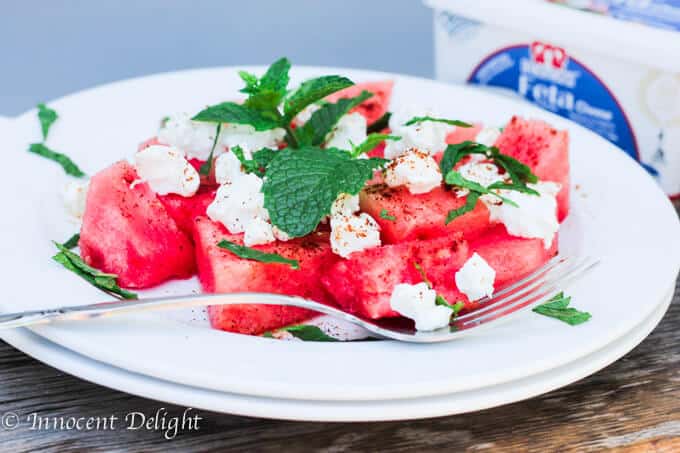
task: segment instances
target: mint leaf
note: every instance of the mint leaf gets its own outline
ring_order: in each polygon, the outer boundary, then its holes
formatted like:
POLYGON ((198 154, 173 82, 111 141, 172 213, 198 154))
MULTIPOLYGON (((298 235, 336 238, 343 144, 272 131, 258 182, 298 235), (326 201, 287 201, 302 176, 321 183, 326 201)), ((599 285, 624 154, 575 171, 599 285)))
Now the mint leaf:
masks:
POLYGON ((94 286, 112 295, 125 299, 138 299, 136 294, 125 290, 119 287, 117 283, 117 275, 105 273, 86 264, 79 255, 72 252, 67 248, 61 244, 54 242, 60 252, 53 256, 53 260, 59 263, 67 269, 79 276, 94 286))
POLYGON ((77 177, 84 177, 85 173, 66 155, 52 150, 43 144, 41 143, 34 143, 29 146, 28 151, 54 161, 61 165, 65 172, 70 175, 77 177))
MULTIPOLYGON (((513 183, 518 186, 522 186, 528 183, 534 183, 538 182, 538 178, 527 165, 508 155, 501 154, 497 147, 493 147, 491 148, 494 153, 492 157, 495 163, 507 171, 513 183)), ((535 195, 539 195, 537 191, 535 195)))
POLYGON ((525 185, 520 185, 512 183, 507 183, 500 181, 493 183, 486 188, 490 190, 495 189, 512 190, 533 195, 537 195, 541 196, 539 192, 525 185))
POLYGON ((278 152, 267 168, 267 175, 262 188, 264 195, 264 206, 269 210, 271 223, 292 237, 301 237, 313 231, 324 217, 330 214, 331 205, 341 193, 358 194, 367 180, 373 178, 373 171, 386 163, 386 159, 353 159, 347 152, 334 148, 324 149, 308 146, 300 149, 287 148, 278 152))
POLYGON ((378 133, 389 127, 389 121, 391 117, 391 112, 386 112, 373 123, 367 126, 367 133, 378 133))
POLYGON ((280 118, 276 118, 274 114, 269 112, 264 112, 254 108, 232 102, 223 102, 223 103, 208 107, 197 114, 191 119, 195 121, 219 123, 230 123, 250 125, 258 131, 270 130, 281 126, 280 118))
POLYGON ((311 325, 295 325, 282 328, 281 330, 289 332, 294 336, 304 341, 338 342, 339 340, 326 334, 319 327, 311 325))
POLYGON ((372 150, 382 142, 386 140, 391 140, 396 141, 401 140, 401 137, 392 135, 382 134, 377 133, 373 133, 368 135, 365 141, 357 146, 353 146, 351 153, 352 157, 356 158, 362 155, 362 154, 370 152, 372 150))
MULTIPOLYGON (((435 299, 435 305, 440 305, 445 306, 449 308, 453 311, 452 318, 456 316, 464 306, 464 302, 458 302, 455 304, 451 304, 447 301, 445 297, 437 293, 435 299)), ((427 287, 432 290, 433 286, 431 282, 428 278, 424 270, 420 264, 416 262, 413 262, 414 267, 420 275, 424 283, 426 283, 427 287)))
POLYGON ((261 177, 265 175, 266 168, 278 151, 267 148, 263 148, 257 151, 252 154, 253 159, 246 159, 244 152, 240 146, 236 146, 230 149, 240 161, 244 171, 247 173, 253 173, 261 177))
POLYGON ((319 146, 325 141, 326 137, 333 129, 337 124, 341 117, 348 113, 352 109, 374 95, 367 91, 363 91, 361 94, 353 98, 344 98, 340 99, 335 103, 325 103, 316 111, 311 116, 307 122, 296 130, 296 135, 301 146, 308 145, 319 146))
POLYGON ((216 127, 216 131, 214 140, 207 160, 203 163, 199 169, 199 174, 205 176, 209 176, 212 169, 214 158, 214 152, 218 142, 221 131, 222 123, 218 123, 216 127))
POLYGON ((495 196, 504 202, 516 207, 519 207, 515 202, 505 197, 504 197, 474 181, 469 180, 465 178, 456 171, 452 170, 445 176, 445 182, 448 184, 467 189, 471 192, 475 192, 479 194, 487 194, 495 196))
POLYGON ((565 297, 562 291, 560 292, 545 303, 534 308, 533 311, 539 314, 557 319, 570 325, 575 326, 586 322, 591 319, 592 315, 589 313, 580 311, 572 307, 569 307, 571 301, 571 297, 565 297))
POLYGON ((385 220, 396 221, 396 217, 392 215, 391 216, 387 210, 383 208, 380 213, 379 216, 385 220))
POLYGON ((40 103, 37 105, 38 111, 38 116, 41 126, 43 141, 46 140, 49 132, 49 130, 53 123, 58 119, 58 115, 55 110, 48 108, 44 103, 40 103))
POLYGON ((286 58, 281 58, 272 64, 263 76, 259 79, 254 75, 241 70, 239 75, 247 85, 241 91, 250 95, 244 103, 247 107, 264 111, 274 112, 278 112, 277 108, 286 94, 287 87, 289 80, 290 61, 286 58))
POLYGON ((445 150, 440 164, 440 168, 443 174, 445 175, 454 168, 457 163, 463 158, 471 154, 480 154, 490 157, 490 151, 488 147, 471 141, 465 141, 461 143, 448 145, 445 150))
POLYGON ((460 208, 454 209, 449 211, 445 220, 445 224, 448 225, 452 221, 458 217, 474 210, 476 206, 478 200, 481 194, 477 192, 471 191, 467 196, 465 205, 461 206, 460 208))
POLYGON ((321 100, 327 96, 355 84, 352 81, 345 77, 333 75, 319 77, 305 81, 284 101, 284 110, 285 118, 289 121, 293 118, 306 107, 311 104, 321 100))
POLYGON ((81 234, 77 233, 72 236, 66 241, 62 244, 63 247, 70 250, 78 246, 78 243, 80 239, 80 235, 81 234))
POLYGON ((420 117, 415 117, 411 119, 403 125, 408 126, 418 123, 425 122, 436 122, 443 123, 456 126, 468 128, 473 126, 471 124, 458 120, 453 120, 441 118, 437 118, 429 116, 418 116, 420 117))
POLYGON ((267 253, 231 242, 226 240, 222 240, 217 245, 221 248, 228 250, 232 253, 241 258, 266 263, 286 264, 296 270, 300 268, 299 263, 297 260, 288 259, 277 254, 267 253))

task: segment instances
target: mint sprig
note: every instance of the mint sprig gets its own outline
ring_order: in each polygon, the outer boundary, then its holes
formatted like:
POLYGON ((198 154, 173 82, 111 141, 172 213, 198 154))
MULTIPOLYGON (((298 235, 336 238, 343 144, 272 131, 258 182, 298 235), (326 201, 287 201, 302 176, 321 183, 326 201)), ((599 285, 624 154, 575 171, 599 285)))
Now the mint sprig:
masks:
POLYGON ((278 151, 267 148, 263 148, 252 153, 252 159, 247 159, 242 148, 238 145, 230 149, 241 163, 243 170, 247 173, 253 173, 260 177, 264 176, 267 167, 278 151))
POLYGON ((272 111, 276 110, 286 94, 289 81, 289 73, 291 66, 290 61, 286 58, 281 58, 273 63, 268 69, 263 76, 259 79, 253 74, 248 73, 244 71, 239 72, 239 75, 246 84, 246 87, 240 91, 249 95, 248 99, 245 101, 245 105, 252 108, 267 111, 272 111))
POLYGON ((542 315, 554 318, 573 326, 579 325, 584 323, 591 319, 592 315, 590 313, 581 311, 569 306, 571 301, 571 297, 566 297, 563 292, 560 292, 543 304, 538 306, 533 309, 534 312, 542 315))
POLYGON ((469 128, 473 126, 468 123, 458 120, 454 120, 442 118, 437 118, 429 116, 418 116, 414 117, 405 123, 404 126, 410 126, 418 123, 425 122, 437 122, 455 126, 469 128))
POLYGON ((358 145, 352 147, 351 153, 352 157, 356 158, 362 155, 371 151, 382 142, 386 140, 390 140, 395 141, 401 140, 400 136, 376 133, 373 133, 368 135, 364 142, 358 145))
POLYGON ((278 152, 267 168, 267 175, 262 188, 264 195, 264 206, 269 211, 271 223, 292 237, 301 237, 313 231, 324 217, 330 214, 331 205, 341 193, 354 195, 359 193, 366 181, 372 178, 374 170, 384 165, 388 161, 379 158, 355 159, 347 152, 334 148, 323 149, 309 146, 299 149, 286 148, 278 152))
POLYGON ((323 330, 316 326, 310 325, 292 325, 278 330, 289 332, 295 337, 304 341, 331 342, 338 342, 339 340, 326 334, 323 330))
POLYGON ((47 139, 50 128, 54 122, 58 119, 58 115, 56 111, 52 109, 47 107, 44 103, 40 103, 37 105, 39 122, 40 122, 43 141, 47 139))
POLYGON ((34 143, 29 145, 28 151, 58 163, 64 170, 68 174, 75 177, 84 177, 85 173, 66 155, 53 150, 49 148, 43 143, 34 143))
POLYGON ((374 95, 367 91, 363 91, 361 94, 353 98, 341 98, 335 103, 326 103, 313 113, 308 121, 294 132, 297 138, 299 146, 306 146, 308 145, 319 146, 324 143, 325 139, 337 124, 340 119, 352 109, 374 95))
POLYGON ((199 174, 204 176, 208 176, 212 169, 214 158, 214 154, 220 135, 221 131, 222 123, 218 123, 216 127, 215 137, 207 160, 201 166, 199 170, 199 174))
POLYGON ((367 133, 378 133, 389 127, 389 121, 392 115, 390 112, 386 112, 379 118, 373 123, 367 126, 367 133))
POLYGON ((470 191, 466 197, 466 201, 464 205, 460 207, 449 211, 445 220, 445 224, 448 225, 450 222, 463 215, 474 210, 481 194, 478 192, 470 191))
POLYGON ((80 238, 80 234, 76 233, 63 243, 62 246, 70 250, 78 246, 78 245, 80 238))
POLYGON ((304 82, 294 91, 288 96, 284 103, 284 118, 288 121, 292 120, 296 115, 309 105, 321 100, 327 96, 355 84, 346 77, 335 75, 329 75, 311 79, 304 82))
POLYGON ((488 194, 498 198, 502 201, 515 207, 519 206, 513 201, 474 181, 466 179, 459 172, 452 170, 446 173, 445 182, 450 185, 469 190, 471 192, 475 192, 480 195, 488 194))
POLYGON ((66 268, 99 289, 114 296, 124 299, 136 299, 139 297, 134 293, 130 292, 119 287, 117 283, 117 275, 103 272, 86 264, 79 255, 71 251, 64 245, 54 242, 59 252, 53 256, 53 260, 59 263, 66 268))
POLYGON ((297 260, 288 259, 278 254, 272 253, 268 253, 252 248, 240 245, 226 240, 222 240, 217 245, 221 248, 229 251, 239 257, 244 259, 268 263, 285 264, 296 270, 300 268, 299 263, 297 260))
POLYGON ((271 112, 262 111, 255 108, 233 102, 224 102, 219 104, 208 107, 197 114, 192 118, 193 121, 217 123, 232 123, 252 126, 257 131, 261 131, 270 130, 281 126, 281 121, 271 112))

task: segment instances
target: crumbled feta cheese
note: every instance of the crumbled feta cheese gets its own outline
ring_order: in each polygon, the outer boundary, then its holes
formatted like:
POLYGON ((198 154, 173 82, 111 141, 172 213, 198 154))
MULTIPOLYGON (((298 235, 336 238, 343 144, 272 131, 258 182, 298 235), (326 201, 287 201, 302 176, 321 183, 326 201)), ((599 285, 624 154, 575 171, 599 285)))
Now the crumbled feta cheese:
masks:
POLYGON ((359 195, 352 195, 344 193, 339 195, 335 202, 331 205, 331 216, 347 215, 351 215, 359 211, 360 208, 359 203, 359 195))
POLYGON ((330 240, 333 252, 346 259, 352 253, 381 245, 380 234, 380 228, 376 221, 369 215, 365 213, 355 215, 346 215, 342 214, 331 216, 331 238, 330 240))
POLYGON ((438 164, 430 154, 414 148, 409 150, 392 161, 387 167, 385 171, 385 182, 388 186, 393 187, 405 185, 411 193, 416 194, 426 193, 441 185, 442 177, 438 164))
POLYGON ((63 198, 64 206, 68 214, 77 219, 82 219, 86 205, 87 191, 89 187, 89 180, 71 180, 65 185, 63 193, 63 198))
POLYGON ((391 117, 389 123, 392 135, 400 136, 402 140, 394 141, 387 141, 384 153, 385 158, 393 159, 405 153, 412 148, 416 148, 429 154, 435 154, 442 151, 447 147, 446 138, 448 134, 455 130, 455 127, 444 123, 428 121, 406 126, 404 124, 413 118, 419 116, 428 116, 437 117, 433 112, 413 109, 396 110, 391 117))
POLYGON ((455 280, 458 290, 467 296, 470 301, 478 300, 485 296, 489 297, 492 296, 494 289, 494 282, 496 274, 495 270, 477 253, 474 253, 455 274, 455 280))
POLYGON ((255 219, 269 220, 268 212, 264 207, 264 195, 261 191, 263 180, 254 174, 247 174, 240 177, 235 181, 223 184, 217 191, 215 199, 207 208, 207 215, 214 221, 222 223, 232 234, 244 233, 249 224, 255 219))
POLYGON ((280 241, 285 242, 291 239, 289 235, 275 226, 272 227, 272 228, 275 239, 280 241))
POLYGON ((256 151, 262 148, 268 148, 277 149, 278 145, 282 143, 286 133, 284 129, 279 128, 263 131, 256 131, 254 127, 249 125, 233 124, 223 124, 221 134, 220 140, 223 145, 229 148, 236 146, 240 146, 245 151, 256 151))
MULTIPOLYGON (((186 153, 187 159, 192 159, 207 160, 209 156, 215 141, 215 135, 217 131, 217 125, 212 123, 192 121, 190 116, 186 113, 179 113, 173 115, 168 118, 161 127, 158 133, 158 139, 160 143, 169 145, 178 148, 186 153)), ((218 154, 222 151, 217 147, 214 153, 218 154)))
POLYGON ((136 171, 140 179, 148 183, 152 190, 161 196, 172 193, 187 197, 193 196, 198 190, 200 183, 200 176, 194 167, 189 164, 182 151, 173 147, 161 145, 152 145, 136 153, 134 158, 136 171))
POLYGON ((268 222, 259 218, 253 218, 248 224, 245 229, 244 240, 244 245, 249 246, 265 244, 276 241, 273 232, 272 225, 268 222))
POLYGON ((366 140, 367 136, 366 130, 367 126, 365 117, 359 113, 352 113, 343 116, 338 122, 334 129, 326 136, 326 147, 329 148, 333 147, 345 150, 352 150, 352 144, 357 145, 361 144, 366 140))
POLYGON ((417 330, 433 330, 444 327, 449 325, 451 316, 453 312, 448 306, 436 305, 436 292, 429 288, 425 282, 414 285, 408 284, 399 284, 395 286, 390 299, 390 307, 401 315, 409 318, 415 320, 415 326, 417 330))
MULTIPOLYGON (((216 183, 221 184, 234 182, 236 179, 244 175, 245 173, 242 169, 242 164, 233 152, 228 151, 218 156, 214 161, 214 168, 216 183)), ((252 156, 250 151, 244 150, 244 157, 250 160, 252 156)))
POLYGON ((533 195, 511 190, 499 190, 499 194, 515 202, 518 208, 507 203, 502 203, 487 201, 485 205, 489 208, 491 221, 497 221, 504 224, 509 234, 520 237, 529 238, 542 238, 546 249, 549 249, 559 228, 559 223, 557 219, 557 207, 556 196, 560 189, 560 185, 552 182, 540 182, 536 184, 528 184, 529 187, 539 192, 540 196, 533 195))
MULTIPOLYGON (((495 182, 504 181, 508 175, 501 175, 497 166, 491 162, 481 161, 478 159, 471 159, 470 161, 456 169, 463 178, 476 182, 485 187, 487 187, 495 182)), ((455 193, 460 197, 467 195, 470 192, 466 189, 460 189, 455 193)), ((498 198, 491 196, 493 199, 498 200, 498 198)))
POLYGON ((478 133, 475 139, 476 142, 482 144, 486 146, 493 146, 501 134, 501 129, 494 127, 485 127, 478 133))

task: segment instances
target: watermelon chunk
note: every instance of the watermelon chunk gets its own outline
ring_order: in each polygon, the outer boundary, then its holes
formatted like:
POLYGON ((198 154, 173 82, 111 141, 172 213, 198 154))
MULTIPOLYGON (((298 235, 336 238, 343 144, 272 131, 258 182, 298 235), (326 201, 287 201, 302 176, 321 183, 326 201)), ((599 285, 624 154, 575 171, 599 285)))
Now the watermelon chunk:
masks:
POLYGON ((332 94, 325 98, 330 102, 337 102, 339 99, 357 97, 363 90, 373 93, 373 96, 350 111, 353 112, 359 112, 365 117, 368 125, 370 125, 383 116, 388 110, 394 84, 393 80, 387 80, 383 81, 379 81, 359 83, 332 94))
POLYGON ((203 186, 199 190, 197 194, 192 197, 184 197, 180 195, 174 194, 163 195, 158 197, 161 202, 181 230, 191 237, 193 233, 194 219, 199 216, 205 216, 207 208, 215 198, 216 191, 213 187, 203 186))
POLYGON ((559 131, 542 121, 538 120, 528 120, 515 116, 506 126, 495 144, 502 153, 512 156, 531 167, 533 171, 541 180, 557 182, 563 186, 557 196, 558 212, 558 220, 561 221, 568 215, 570 187, 569 142, 568 131, 559 131))
POLYGON ((79 245, 83 259, 90 265, 107 272, 117 274, 120 286, 130 288, 144 288, 154 286, 172 278, 188 278, 194 274, 195 262, 191 240, 177 225, 166 209, 146 183, 139 183, 136 171, 129 163, 122 161, 98 173, 92 178, 88 192, 79 245))
MULTIPOLYGON (((197 217, 194 222, 194 237, 196 245, 199 276, 204 291, 218 293, 247 292, 261 292, 294 295, 328 304, 332 301, 321 284, 321 272, 331 266, 337 259, 330 249, 328 233, 314 233, 303 238, 253 247, 267 253, 277 253, 287 258, 299 260, 300 269, 296 270, 287 265, 267 263, 242 259, 217 245, 222 239, 241 244, 243 235, 232 235, 221 225, 205 217, 197 217)), ((317 314, 312 311, 295 307, 243 305, 211 306, 208 311, 212 326, 221 330, 250 334, 256 334, 306 320, 317 314)))
POLYGON ((466 197, 458 197, 452 192, 444 188, 436 188, 428 193, 415 195, 410 193, 406 187, 391 188, 383 184, 373 184, 366 187, 360 194, 361 209, 371 215, 380 224, 383 241, 391 244, 416 239, 423 239, 434 238, 457 232, 461 232, 466 239, 481 234, 490 227, 489 214, 488 210, 482 202, 478 202, 474 210, 456 218, 446 226, 445 222, 447 215, 450 210, 462 207, 465 203, 466 197), (397 219, 393 220, 383 219, 379 214, 384 210, 390 215, 397 219))

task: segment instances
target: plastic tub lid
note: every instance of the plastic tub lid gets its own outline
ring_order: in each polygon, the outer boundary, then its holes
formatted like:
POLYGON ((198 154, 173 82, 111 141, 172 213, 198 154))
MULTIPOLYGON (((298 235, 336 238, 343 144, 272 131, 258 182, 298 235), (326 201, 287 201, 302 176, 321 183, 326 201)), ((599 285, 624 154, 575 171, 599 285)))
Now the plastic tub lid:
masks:
POLYGON ((423 0, 427 6, 488 24, 525 33, 529 30, 532 35, 566 46, 580 47, 607 55, 673 72, 680 73, 680 32, 656 28, 638 23, 625 21, 562 6, 542 0, 423 0))

